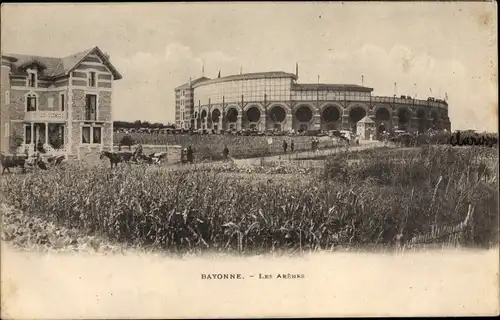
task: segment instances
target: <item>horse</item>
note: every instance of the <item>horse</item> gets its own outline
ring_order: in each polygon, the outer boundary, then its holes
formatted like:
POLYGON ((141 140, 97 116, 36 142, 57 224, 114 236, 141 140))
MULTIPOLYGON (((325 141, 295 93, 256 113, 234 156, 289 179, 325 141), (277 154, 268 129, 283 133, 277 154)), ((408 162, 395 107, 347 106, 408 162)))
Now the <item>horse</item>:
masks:
POLYGON ((128 152, 120 153, 111 152, 107 151, 102 151, 100 156, 100 160, 106 157, 110 160, 111 168, 115 167, 121 162, 129 162, 133 160, 133 154, 128 152))
POLYGON ((0 160, 3 170, 2 169, 2 174, 7 170, 10 174, 10 169, 8 168, 20 167, 23 173, 27 172, 25 167, 26 161, 26 156, 22 156, 10 155, 7 156, 2 153, 0 153, 0 160))

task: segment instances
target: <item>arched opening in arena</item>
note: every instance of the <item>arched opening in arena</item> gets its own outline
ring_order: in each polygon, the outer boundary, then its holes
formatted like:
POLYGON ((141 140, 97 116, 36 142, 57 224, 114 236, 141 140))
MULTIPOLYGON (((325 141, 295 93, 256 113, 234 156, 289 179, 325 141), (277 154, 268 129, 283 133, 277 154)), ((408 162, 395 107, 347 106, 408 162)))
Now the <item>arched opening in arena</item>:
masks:
POLYGON ((322 119, 325 124, 326 124, 326 128, 329 130, 335 130, 336 128, 336 123, 340 118, 340 113, 338 109, 334 106, 330 105, 330 106, 325 107, 322 112, 322 119))
POLYGON ((383 107, 378 109, 375 113, 375 121, 377 125, 377 131, 376 135, 378 140, 382 140, 384 132, 388 132, 390 129, 390 114, 387 108, 383 107))
POLYGON ((201 113, 201 129, 206 129, 206 124, 207 116, 208 114, 206 110, 203 110, 201 113))
POLYGON ((212 128, 215 130, 219 130, 221 117, 221 114, 219 109, 214 109, 212 112, 211 118, 212 122, 212 128))
POLYGON ((357 122, 359 121, 366 116, 366 112, 364 108, 360 107, 355 107, 351 109, 349 115, 349 119, 351 126, 351 130, 354 132, 356 132, 357 122))
POLYGON ((427 116, 425 110, 421 109, 420 108, 417 112, 418 124, 418 133, 421 134, 425 133, 427 129, 427 116))
POLYGON ((261 113, 258 107, 254 106, 252 106, 247 110, 246 115, 248 121, 248 125, 250 129, 251 128, 253 123, 254 124, 257 123, 260 119, 261 113))
POLYGON ((201 127, 201 123, 199 113, 197 110, 194 114, 194 116, 195 128, 198 129, 201 127))
POLYGON ((282 129, 282 124, 286 117, 286 113, 285 109, 281 106, 274 106, 269 112, 269 118, 271 121, 273 125, 273 129, 277 131, 281 131, 282 129))
POLYGON ((309 122, 312 120, 313 114, 311 109, 307 106, 301 106, 296 110, 295 115, 296 119, 299 126, 299 132, 302 131, 307 131, 309 122))
POLYGON ((399 130, 405 130, 409 127, 408 126, 410 119, 410 113, 408 109, 406 108, 400 108, 398 109, 399 125, 399 130))
POLYGON ((236 130, 237 128, 238 111, 234 108, 229 108, 226 112, 224 122, 225 123, 224 125, 227 129, 232 130, 236 130))
POLYGON ((432 110, 431 115, 431 117, 432 129, 437 130, 439 130, 439 123, 440 117, 438 112, 436 111, 438 110, 432 110))

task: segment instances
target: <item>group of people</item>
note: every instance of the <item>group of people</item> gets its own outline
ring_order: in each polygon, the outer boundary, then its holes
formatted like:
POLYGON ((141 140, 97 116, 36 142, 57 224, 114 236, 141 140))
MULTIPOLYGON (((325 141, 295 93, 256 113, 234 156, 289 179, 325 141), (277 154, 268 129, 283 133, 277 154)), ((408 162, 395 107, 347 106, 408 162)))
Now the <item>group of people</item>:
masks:
MULTIPOLYGON (((315 137, 313 137, 312 140, 312 150, 314 151, 318 150, 319 146, 319 139, 318 139, 315 137)), ((287 152, 288 146, 288 144, 286 140, 284 140, 282 145, 284 153, 285 152, 287 152)), ((294 142, 292 139, 290 142, 290 151, 293 152, 294 150, 294 142)))
POLYGON ((315 136, 314 138, 313 136, 311 144, 312 148, 313 152, 314 151, 318 150, 319 146, 319 138, 318 140, 315 136))
MULTIPOLYGON (((187 148, 185 148, 181 150, 181 163, 186 163, 184 162, 193 163, 194 161, 194 151, 191 145, 187 148)), ((222 154, 225 159, 228 159, 229 157, 229 150, 226 144, 224 147, 222 154)))
POLYGON ((184 162, 193 163, 194 159, 194 151, 191 145, 187 147, 189 148, 185 148, 181 150, 181 162, 184 163, 184 162))

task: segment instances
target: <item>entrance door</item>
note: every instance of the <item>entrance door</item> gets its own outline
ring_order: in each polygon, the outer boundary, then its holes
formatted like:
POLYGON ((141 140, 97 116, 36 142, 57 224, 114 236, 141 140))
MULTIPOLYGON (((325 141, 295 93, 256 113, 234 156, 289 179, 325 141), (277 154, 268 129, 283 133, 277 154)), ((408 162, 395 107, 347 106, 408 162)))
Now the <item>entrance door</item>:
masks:
POLYGON ((38 146, 38 144, 40 141, 42 145, 46 144, 46 130, 45 125, 44 123, 40 123, 36 124, 35 122, 34 127, 34 140, 35 148, 39 147, 38 146))

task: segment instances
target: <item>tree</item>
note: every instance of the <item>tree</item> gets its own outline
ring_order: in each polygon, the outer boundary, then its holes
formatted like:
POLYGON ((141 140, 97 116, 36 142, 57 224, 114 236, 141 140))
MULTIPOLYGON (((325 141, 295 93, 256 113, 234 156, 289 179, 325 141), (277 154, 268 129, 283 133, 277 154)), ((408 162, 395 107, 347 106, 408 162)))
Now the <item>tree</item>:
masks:
POLYGON ((124 146, 128 146, 129 150, 131 150, 131 146, 134 144, 134 140, 133 139, 130 135, 126 135, 121 139, 119 147, 121 148, 122 144, 124 146))

